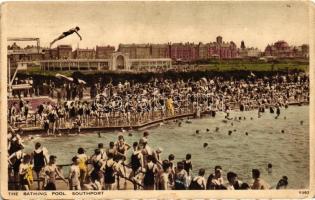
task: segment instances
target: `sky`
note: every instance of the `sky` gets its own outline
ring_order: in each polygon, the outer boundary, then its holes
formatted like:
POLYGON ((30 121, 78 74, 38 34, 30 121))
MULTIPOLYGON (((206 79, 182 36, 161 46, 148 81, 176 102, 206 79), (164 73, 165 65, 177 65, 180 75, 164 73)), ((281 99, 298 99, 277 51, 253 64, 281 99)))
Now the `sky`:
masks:
POLYGON ((76 48, 79 44, 80 48, 92 48, 98 45, 112 45, 116 46, 120 43, 151 43, 184 42, 205 43, 214 41, 218 34, 222 36, 224 41, 234 41, 238 47, 243 39, 246 46, 257 47, 262 50, 268 45, 279 40, 285 40, 291 45, 300 45, 304 43, 309 43, 309 5, 305 2, 284 1, 280 2, 250 2, 245 2, 66 2, 30 2, 11 2, 6 4, 4 13, 6 37, 39 37, 41 41, 41 46, 48 46, 51 41, 65 31, 76 26, 81 27, 79 33, 84 37, 82 41, 74 34, 56 43, 55 46, 61 44, 69 44, 76 48))

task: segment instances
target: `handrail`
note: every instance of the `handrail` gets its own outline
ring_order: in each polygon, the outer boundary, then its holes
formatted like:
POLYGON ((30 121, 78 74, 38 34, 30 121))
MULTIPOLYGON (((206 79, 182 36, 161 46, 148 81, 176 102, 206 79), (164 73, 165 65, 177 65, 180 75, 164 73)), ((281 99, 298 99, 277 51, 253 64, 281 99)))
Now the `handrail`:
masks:
MULTIPOLYGON (((110 126, 106 124, 102 125, 96 124, 92 127, 101 128, 114 128, 119 126, 124 127, 135 127, 140 125, 144 125, 151 122, 150 120, 145 120, 147 121, 140 122, 140 124, 138 124, 130 125, 134 123, 126 124, 128 123, 117 122, 117 126, 110 126)), ((35 121, 31 115, 28 119, 27 124, 25 120, 24 120, 20 122, 15 122, 15 124, 25 124, 27 129, 28 128, 43 129, 43 127, 41 126, 34 126, 35 122, 35 121)), ((308 101, 304 99, 305 100, 299 101, 291 101, 287 104, 291 105, 302 104, 308 103, 308 101)), ((231 101, 233 102, 228 102, 234 110, 239 104, 239 102, 235 101, 231 101)), ((166 120, 171 117, 167 115, 163 116, 157 116, 156 120, 166 120)), ((174 116, 174 117, 178 116, 182 114, 192 114, 195 112, 187 112, 186 111, 179 113, 177 112, 174 116)), ((258 106, 257 102, 255 101, 250 101, 251 103, 251 107, 253 108, 257 108, 258 106)), ((103 120, 107 118, 105 117, 91 117, 91 119, 99 120, 103 120)), ((112 116, 108 118, 110 122, 110 119, 119 120, 119 116, 112 116)), ((191 109, 191 107, 190 106, 186 106, 180 108, 184 109, 191 109)), ((201 113, 207 112, 207 111, 203 109, 202 108, 201 113)), ((60 130, 67 128, 65 127, 59 127, 60 130)), ((81 127, 81 129, 88 128, 92 128, 90 127, 81 127)), ((161 111, 154 111, 154 113, 158 113, 161 111)), ((268 106, 273 106, 272 104, 268 104, 268 106)), ((38 120, 38 124, 40 124, 39 122, 38 120)))

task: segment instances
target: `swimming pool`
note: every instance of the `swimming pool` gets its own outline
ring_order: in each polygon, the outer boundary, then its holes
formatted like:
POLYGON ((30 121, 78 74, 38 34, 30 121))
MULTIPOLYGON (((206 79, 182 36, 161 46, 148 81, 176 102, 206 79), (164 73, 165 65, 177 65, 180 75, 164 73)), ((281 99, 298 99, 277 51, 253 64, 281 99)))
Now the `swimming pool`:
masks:
MULTIPOLYGON (((256 111, 239 112, 235 111, 230 112, 231 117, 246 117, 239 122, 232 120, 227 123, 223 122, 225 113, 217 113, 216 118, 205 117, 201 119, 192 119, 190 123, 185 123, 186 119, 183 120, 181 128, 176 122, 170 122, 161 126, 149 129, 150 136, 148 141, 149 146, 155 149, 159 147, 163 148, 162 158, 167 158, 170 153, 175 154, 175 160, 179 161, 185 158, 186 153, 192 153, 193 173, 195 174, 200 167, 205 168, 207 176, 212 173, 215 165, 222 165, 224 172, 224 179, 227 171, 232 171, 238 174, 240 180, 247 182, 251 182, 251 170, 254 168, 260 169, 262 178, 272 185, 276 185, 278 181, 284 175, 288 176, 289 184, 288 188, 295 189, 307 188, 309 184, 309 106, 292 106, 287 109, 282 109, 280 117, 275 119, 276 114, 270 114, 268 109, 259 119, 256 111), (266 167, 269 162, 273 165, 273 171, 269 174, 266 167), (208 147, 203 148, 204 142, 208 143, 208 147), (196 130, 201 130, 198 135, 195 134, 196 130), (219 132, 215 131, 215 127, 219 127, 219 132), (232 130, 232 134, 228 135, 228 130, 232 130), (248 131, 248 137, 244 134, 248 131), (300 125, 300 121, 305 122, 300 125), (284 129, 284 133, 280 132, 284 129), (210 130, 208 133, 206 129, 210 130)), ((33 149, 36 142, 40 142, 49 150, 49 154, 56 154, 58 164, 69 164, 72 158, 76 153, 78 148, 82 147, 87 150, 87 154, 91 155, 99 142, 103 142, 106 148, 110 141, 116 141, 118 132, 103 132, 100 139, 95 131, 94 133, 66 136, 45 138, 37 137, 29 141, 25 141, 27 153, 33 149)), ((126 141, 130 146, 134 141, 138 141, 144 131, 133 131, 131 136, 124 132, 126 141)))

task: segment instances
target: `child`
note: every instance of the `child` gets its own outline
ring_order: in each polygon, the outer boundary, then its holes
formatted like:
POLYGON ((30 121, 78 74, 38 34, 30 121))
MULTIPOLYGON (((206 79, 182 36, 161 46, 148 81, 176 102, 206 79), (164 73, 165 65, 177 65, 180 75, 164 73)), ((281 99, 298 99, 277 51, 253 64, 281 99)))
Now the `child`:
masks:
POLYGON ((79 162, 80 162, 78 157, 76 156, 72 158, 72 162, 73 162, 70 168, 69 177, 70 186, 70 190, 79 190, 81 189, 80 182, 80 173, 79 162))
POLYGON ((30 190, 30 188, 33 183, 33 176, 32 171, 33 167, 30 163, 31 159, 31 156, 27 154, 23 157, 23 160, 19 167, 20 182, 21 182, 22 189, 26 190, 30 190))

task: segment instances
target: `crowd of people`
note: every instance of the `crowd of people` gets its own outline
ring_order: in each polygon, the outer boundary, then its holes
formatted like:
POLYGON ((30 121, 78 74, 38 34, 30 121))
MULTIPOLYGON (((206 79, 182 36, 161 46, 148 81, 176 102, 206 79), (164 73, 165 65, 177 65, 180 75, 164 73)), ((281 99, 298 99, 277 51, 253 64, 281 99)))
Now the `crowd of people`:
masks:
MULTIPOLYGON (((223 175, 221 166, 216 166, 207 178, 205 169, 200 169, 194 177, 191 173, 192 167, 192 155, 188 153, 183 161, 175 162, 175 156, 171 153, 166 160, 162 160, 160 154, 164 151, 160 148, 154 150, 149 147, 148 139, 149 133, 145 132, 142 138, 130 145, 125 142, 123 135, 119 135, 117 141, 110 141, 107 149, 100 142, 92 155, 87 155, 83 148, 78 148, 77 155, 73 155, 67 178, 57 165, 57 156, 47 154, 48 150, 37 142, 33 152, 25 152, 22 137, 23 128, 21 124, 25 123, 27 127, 42 127, 47 135, 60 133, 61 129, 66 130, 76 129, 79 134, 81 127, 107 126, 120 125, 131 127, 143 123, 187 113, 194 113, 197 118, 202 112, 210 113, 213 118, 218 111, 226 112, 226 120, 230 120, 229 111, 236 108, 242 111, 258 109, 258 118, 267 108, 272 113, 276 112, 278 118, 281 107, 286 107, 291 103, 309 102, 309 77, 305 74, 289 74, 285 76, 274 76, 259 78, 253 75, 244 80, 227 80, 222 77, 218 77, 210 79, 204 78, 197 81, 191 79, 186 81, 182 80, 155 79, 145 83, 125 81, 116 85, 100 82, 89 87, 90 98, 83 100, 83 84, 67 88, 65 95, 57 95, 59 99, 55 101, 49 101, 39 104, 36 108, 32 108, 30 101, 20 97, 18 101, 14 101, 9 105, 8 116, 9 129, 8 134, 8 153, 10 182, 14 184, 15 189, 27 189, 34 188, 34 175, 43 182, 38 182, 37 189, 53 190, 58 189, 57 180, 61 179, 69 185, 69 189, 76 190, 87 190, 116 189, 119 184, 117 177, 134 184, 134 189, 157 190, 163 190, 174 189, 179 190, 194 189, 198 190, 215 189, 270 189, 269 185, 260 178, 260 172, 257 168, 252 170, 253 184, 239 181, 237 173, 231 171, 226 174, 226 181, 223 175), (80 90, 81 94, 72 90, 80 90), (131 156, 126 153, 132 151, 131 156)), ((276 189, 285 188, 288 183, 288 179, 285 175, 279 182, 276 189)))
POLYGON ((9 105, 8 117, 8 121, 11 126, 17 128, 22 124, 26 124, 26 126, 39 126, 43 128, 47 134, 55 134, 60 129, 69 129, 76 128, 79 132, 81 127, 110 126, 135 126, 144 123, 180 114, 189 114, 194 113, 197 117, 203 112, 210 112, 214 116, 217 111, 229 112, 232 109, 239 109, 242 111, 258 109, 259 113, 264 112, 268 107, 272 113, 275 109, 279 113, 281 107, 286 107, 291 103, 309 102, 309 77, 305 74, 289 74, 285 76, 274 76, 258 78, 253 75, 244 80, 226 80, 221 77, 210 79, 203 78, 197 81, 191 79, 186 81, 182 80, 173 80, 167 79, 159 80, 155 79, 145 83, 124 81, 124 83, 119 82, 116 86, 111 83, 104 84, 100 82, 89 87, 90 95, 88 99, 83 100, 83 85, 65 84, 65 87, 59 88, 59 91, 67 87, 64 95, 58 95, 58 101, 51 101, 43 102, 35 108, 30 107, 30 102, 21 97, 16 101, 9 105))
POLYGON ((9 147, 9 176, 15 190, 28 190, 32 189, 47 190, 65 189, 60 187, 59 180, 64 181, 70 190, 113 190, 118 189, 119 183, 128 181, 133 185, 133 189, 154 190, 244 190, 285 189, 288 184, 288 177, 284 176, 273 189, 269 184, 261 178, 260 170, 256 169, 252 169, 252 183, 248 183, 241 181, 236 173, 232 171, 227 172, 225 178, 223 175, 223 168, 220 166, 215 166, 213 172, 206 172, 205 168, 198 169, 198 173, 193 175, 192 171, 193 167, 193 157, 189 152, 184 160, 176 162, 173 154, 168 155, 167 159, 162 159, 163 148, 152 149, 149 145, 149 133, 145 131, 139 141, 135 141, 132 146, 126 143, 123 134, 119 134, 116 142, 110 141, 107 149, 103 143, 99 143, 95 149, 93 154, 88 155, 84 148, 79 147, 75 156, 68 160, 72 162, 69 168, 67 177, 59 167, 57 161, 57 157, 53 155, 49 155, 47 148, 38 142, 35 143, 34 150, 30 152, 25 152, 23 142, 20 135, 10 128, 9 147), (37 184, 34 183, 36 178, 37 184))

